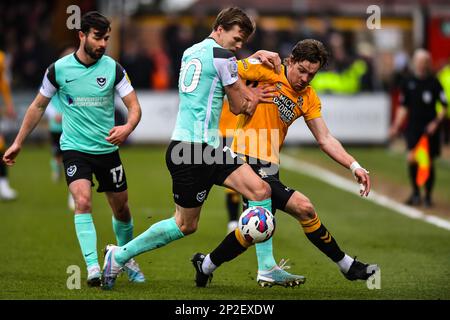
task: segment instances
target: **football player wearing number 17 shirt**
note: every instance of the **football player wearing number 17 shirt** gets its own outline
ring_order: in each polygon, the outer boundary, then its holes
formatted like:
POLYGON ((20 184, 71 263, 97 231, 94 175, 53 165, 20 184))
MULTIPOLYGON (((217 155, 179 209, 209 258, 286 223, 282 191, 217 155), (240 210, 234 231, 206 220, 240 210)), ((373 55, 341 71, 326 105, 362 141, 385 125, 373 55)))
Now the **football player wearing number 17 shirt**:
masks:
MULTIPOLYGON (((92 176, 94 173, 99 184, 97 192, 104 192, 113 212, 112 221, 116 238, 119 245, 124 245, 133 238, 133 225, 129 207, 126 177, 119 155, 118 148, 135 128, 141 118, 141 109, 135 92, 123 68, 111 58, 104 54, 109 40, 111 28, 109 20, 98 12, 88 12, 81 18, 81 28, 79 32, 80 44, 77 52, 65 56, 53 63, 47 70, 38 94, 28 109, 19 132, 13 144, 6 152, 3 159, 7 165, 13 165, 24 141, 41 119, 51 98, 57 95, 63 118, 62 125, 63 130, 60 141, 67 184, 75 201, 75 213, 74 220, 76 233, 88 271, 87 281, 89 286, 101 286, 101 272, 98 260, 96 232, 91 213, 91 188, 94 184, 92 176), (114 126, 114 93, 119 94, 128 110, 128 122, 121 126, 114 126)), ((145 278, 134 260, 130 260, 125 267, 130 281, 135 282, 144 282, 145 278)))

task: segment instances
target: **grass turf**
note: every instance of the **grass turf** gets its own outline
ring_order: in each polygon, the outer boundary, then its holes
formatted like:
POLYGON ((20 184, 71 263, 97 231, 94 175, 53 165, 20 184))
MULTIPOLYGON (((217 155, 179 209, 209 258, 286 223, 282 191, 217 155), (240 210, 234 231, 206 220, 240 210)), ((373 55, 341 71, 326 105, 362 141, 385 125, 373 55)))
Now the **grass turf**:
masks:
MULTIPOLYGON (((343 250, 365 262, 377 262, 381 268, 381 290, 369 290, 364 282, 350 282, 343 277, 336 266, 307 240, 297 222, 282 212, 277 212, 277 229, 274 239, 276 259, 290 258, 292 272, 305 275, 308 281, 300 288, 291 289, 279 287, 259 288, 255 280, 257 267, 254 248, 218 269, 210 286, 205 289, 196 288, 193 280, 195 272, 189 261, 194 252, 210 252, 225 236, 227 217, 224 202, 223 190, 218 186, 213 189, 203 209, 198 231, 194 234, 160 249, 141 255, 137 259, 147 278, 146 284, 130 284, 123 275, 112 292, 104 292, 97 288, 88 288, 85 282, 86 272, 74 230, 73 215, 67 208, 67 189, 64 183, 55 184, 50 181, 49 148, 26 146, 11 173, 11 183, 19 192, 20 197, 16 202, 0 203, 1 225, 0 299, 177 299, 194 300, 200 299, 241 300, 376 299, 450 299, 450 232, 422 222, 409 219, 358 197, 297 173, 282 170, 281 176, 284 183, 303 192, 312 200, 321 219, 334 236, 343 250), (81 267, 82 281, 80 290, 68 290, 65 284, 69 275, 66 271, 71 264, 81 267)), ((164 147, 129 147, 122 149, 121 154, 128 180, 130 205, 134 219, 136 235, 147 229, 152 223, 171 216, 174 208, 171 195, 171 179, 164 162, 164 147)), ((102 264, 101 250, 104 245, 115 241, 111 225, 111 213, 103 194, 93 193, 93 215, 97 231, 99 255, 102 264)), ((387 168, 397 159, 385 158, 387 168)))

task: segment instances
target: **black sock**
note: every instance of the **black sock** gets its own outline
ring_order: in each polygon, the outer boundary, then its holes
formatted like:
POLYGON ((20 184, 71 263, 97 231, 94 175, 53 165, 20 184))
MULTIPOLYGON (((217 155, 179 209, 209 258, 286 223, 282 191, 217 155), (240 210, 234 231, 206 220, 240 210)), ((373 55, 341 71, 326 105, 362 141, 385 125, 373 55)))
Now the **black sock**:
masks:
POLYGON ((232 260, 248 249, 240 243, 236 237, 235 232, 230 232, 225 238, 219 245, 219 246, 210 253, 210 258, 214 265, 219 266, 224 263, 232 260))
POLYGON ((226 204, 228 212, 229 217, 229 221, 238 220, 238 218, 240 207, 241 198, 240 194, 237 193, 233 191, 234 192, 227 192, 226 195, 226 204))
POLYGON ((431 200, 431 196, 432 190, 434 186, 435 178, 435 170, 434 165, 432 162, 430 165, 430 171, 429 176, 425 184, 426 198, 429 200, 431 200))
POLYGON ((325 226, 321 222, 317 215, 315 218, 307 221, 300 221, 306 236, 313 244, 333 261, 338 262, 344 258, 345 254, 339 247, 335 240, 328 231, 325 226))
POLYGON ((6 164, 2 161, 3 155, 3 153, 0 153, 0 177, 6 177, 7 174, 6 169, 7 171, 6 167, 6 164))
POLYGON ((408 170, 409 168, 409 173, 410 181, 413 191, 414 195, 419 195, 419 188, 416 181, 417 175, 418 166, 417 163, 409 163, 408 170))

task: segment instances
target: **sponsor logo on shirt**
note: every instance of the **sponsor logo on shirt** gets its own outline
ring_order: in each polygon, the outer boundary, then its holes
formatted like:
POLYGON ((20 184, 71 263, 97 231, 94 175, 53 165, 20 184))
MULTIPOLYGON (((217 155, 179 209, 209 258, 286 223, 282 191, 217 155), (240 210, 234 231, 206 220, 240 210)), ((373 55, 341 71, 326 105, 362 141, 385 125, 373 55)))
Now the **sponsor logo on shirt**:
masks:
MULTIPOLYGON (((279 115, 282 121, 286 123, 289 123, 294 119, 295 115, 294 109, 297 104, 290 99, 286 96, 282 94, 278 96, 274 97, 273 101, 275 105, 277 105, 279 113, 279 115)), ((303 99, 300 101, 303 102, 303 99)))

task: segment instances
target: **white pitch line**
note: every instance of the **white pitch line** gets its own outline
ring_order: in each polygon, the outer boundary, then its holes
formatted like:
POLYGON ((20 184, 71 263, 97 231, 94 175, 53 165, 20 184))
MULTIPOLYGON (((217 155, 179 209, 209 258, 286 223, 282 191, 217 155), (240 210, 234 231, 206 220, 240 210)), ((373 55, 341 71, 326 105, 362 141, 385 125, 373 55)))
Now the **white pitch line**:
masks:
MULTIPOLYGON (((326 183, 349 192, 359 197, 359 185, 353 180, 349 180, 320 167, 294 158, 290 156, 283 154, 281 158, 282 167, 314 178, 322 181, 326 183)), ((377 204, 388 208, 401 214, 411 218, 421 220, 447 230, 450 230, 450 221, 431 215, 426 215, 420 210, 410 207, 371 190, 370 195, 366 199, 377 204)))

